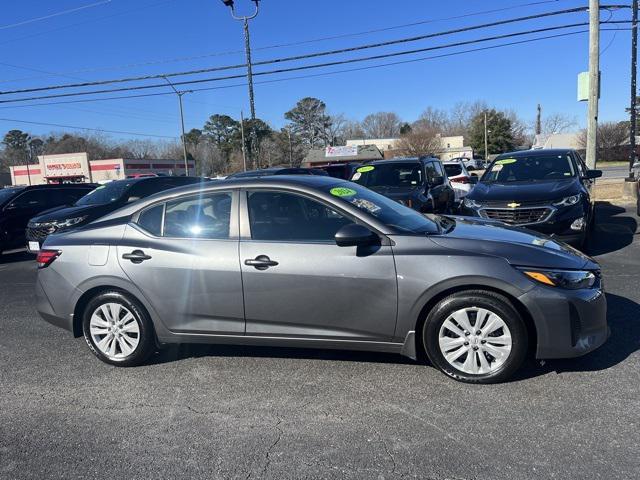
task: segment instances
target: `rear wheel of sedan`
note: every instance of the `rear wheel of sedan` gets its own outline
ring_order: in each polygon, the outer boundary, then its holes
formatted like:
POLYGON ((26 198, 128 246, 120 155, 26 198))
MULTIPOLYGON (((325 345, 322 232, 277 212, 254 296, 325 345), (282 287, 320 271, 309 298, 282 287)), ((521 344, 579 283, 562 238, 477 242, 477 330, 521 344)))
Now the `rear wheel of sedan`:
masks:
POLYGON ((106 363, 119 366, 136 366, 141 364, 154 352, 155 346, 153 327, 147 313, 138 303, 121 292, 115 291, 109 291, 98 295, 88 302, 83 318, 83 331, 85 340, 91 350, 98 358, 106 363))
POLYGON ((496 383, 508 379, 522 364, 526 356, 528 339, 526 327, 520 315, 506 297, 493 292, 478 290, 470 290, 455 293, 441 300, 427 316, 422 333, 423 345, 431 362, 443 372, 454 379, 470 383, 496 383))

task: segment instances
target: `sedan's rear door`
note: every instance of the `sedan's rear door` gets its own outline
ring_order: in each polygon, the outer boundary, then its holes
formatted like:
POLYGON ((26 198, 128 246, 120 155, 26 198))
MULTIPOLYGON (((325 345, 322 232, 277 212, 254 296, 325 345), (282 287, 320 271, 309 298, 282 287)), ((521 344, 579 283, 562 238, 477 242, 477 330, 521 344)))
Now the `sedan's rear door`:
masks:
POLYGON ((154 308, 167 328, 175 333, 209 334, 244 334, 245 326, 242 296, 242 285, 238 254, 238 191, 230 190, 208 192, 181 196, 169 201, 151 206, 140 212, 128 226, 121 243, 117 248, 119 262, 125 273, 143 293, 154 308))

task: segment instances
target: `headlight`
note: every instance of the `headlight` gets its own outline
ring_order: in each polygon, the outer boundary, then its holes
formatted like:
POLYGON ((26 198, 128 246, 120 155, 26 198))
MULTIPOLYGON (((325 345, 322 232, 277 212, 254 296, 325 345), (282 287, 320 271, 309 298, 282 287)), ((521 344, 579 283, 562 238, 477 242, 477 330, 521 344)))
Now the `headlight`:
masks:
POLYGON ((464 200, 464 206, 470 208, 480 208, 481 206, 481 204, 472 199, 465 197, 464 200))
POLYGON ((78 224, 85 220, 88 216, 87 215, 83 216, 66 219, 62 221, 55 222, 56 227, 58 227, 58 229, 67 228, 78 224))
POLYGON ((518 269, 530 278, 538 282, 548 286, 556 287, 573 290, 593 288, 597 286, 599 275, 591 271, 561 270, 540 270, 523 267, 518 269))
POLYGON ((553 203, 554 206, 569 206, 574 205, 580 201, 580 195, 578 194, 579 195, 575 195, 567 197, 553 203))

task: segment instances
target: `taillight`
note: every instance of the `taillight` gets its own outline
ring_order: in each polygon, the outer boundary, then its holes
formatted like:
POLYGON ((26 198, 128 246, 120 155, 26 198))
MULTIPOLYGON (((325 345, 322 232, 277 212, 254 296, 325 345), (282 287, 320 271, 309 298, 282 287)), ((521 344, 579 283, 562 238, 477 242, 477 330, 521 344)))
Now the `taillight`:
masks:
POLYGON ((460 177, 450 178, 450 181, 453 182, 466 184, 470 183, 470 178, 466 176, 464 176, 460 177))
POLYGON ((37 255, 36 261, 39 268, 45 268, 49 266, 57 257, 61 255, 62 252, 58 250, 40 250, 37 255))

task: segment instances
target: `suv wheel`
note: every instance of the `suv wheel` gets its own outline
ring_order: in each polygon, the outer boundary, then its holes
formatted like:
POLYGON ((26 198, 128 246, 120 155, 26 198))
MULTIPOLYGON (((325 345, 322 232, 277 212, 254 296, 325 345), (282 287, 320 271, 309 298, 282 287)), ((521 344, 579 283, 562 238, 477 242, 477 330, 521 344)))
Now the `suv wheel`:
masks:
POLYGON ((83 332, 85 340, 90 349, 99 359, 108 364, 120 366, 134 366, 142 364, 154 350, 154 336, 152 323, 143 308, 122 293, 115 291, 110 291, 98 295, 89 302, 85 310, 83 318, 83 332))
POLYGON ((508 379, 522 364, 526 356, 528 339, 526 327, 519 313, 504 296, 488 291, 475 290, 455 293, 441 300, 431 311, 425 321, 422 338, 425 350, 431 362, 447 375, 457 380, 472 383, 496 383, 508 379))

